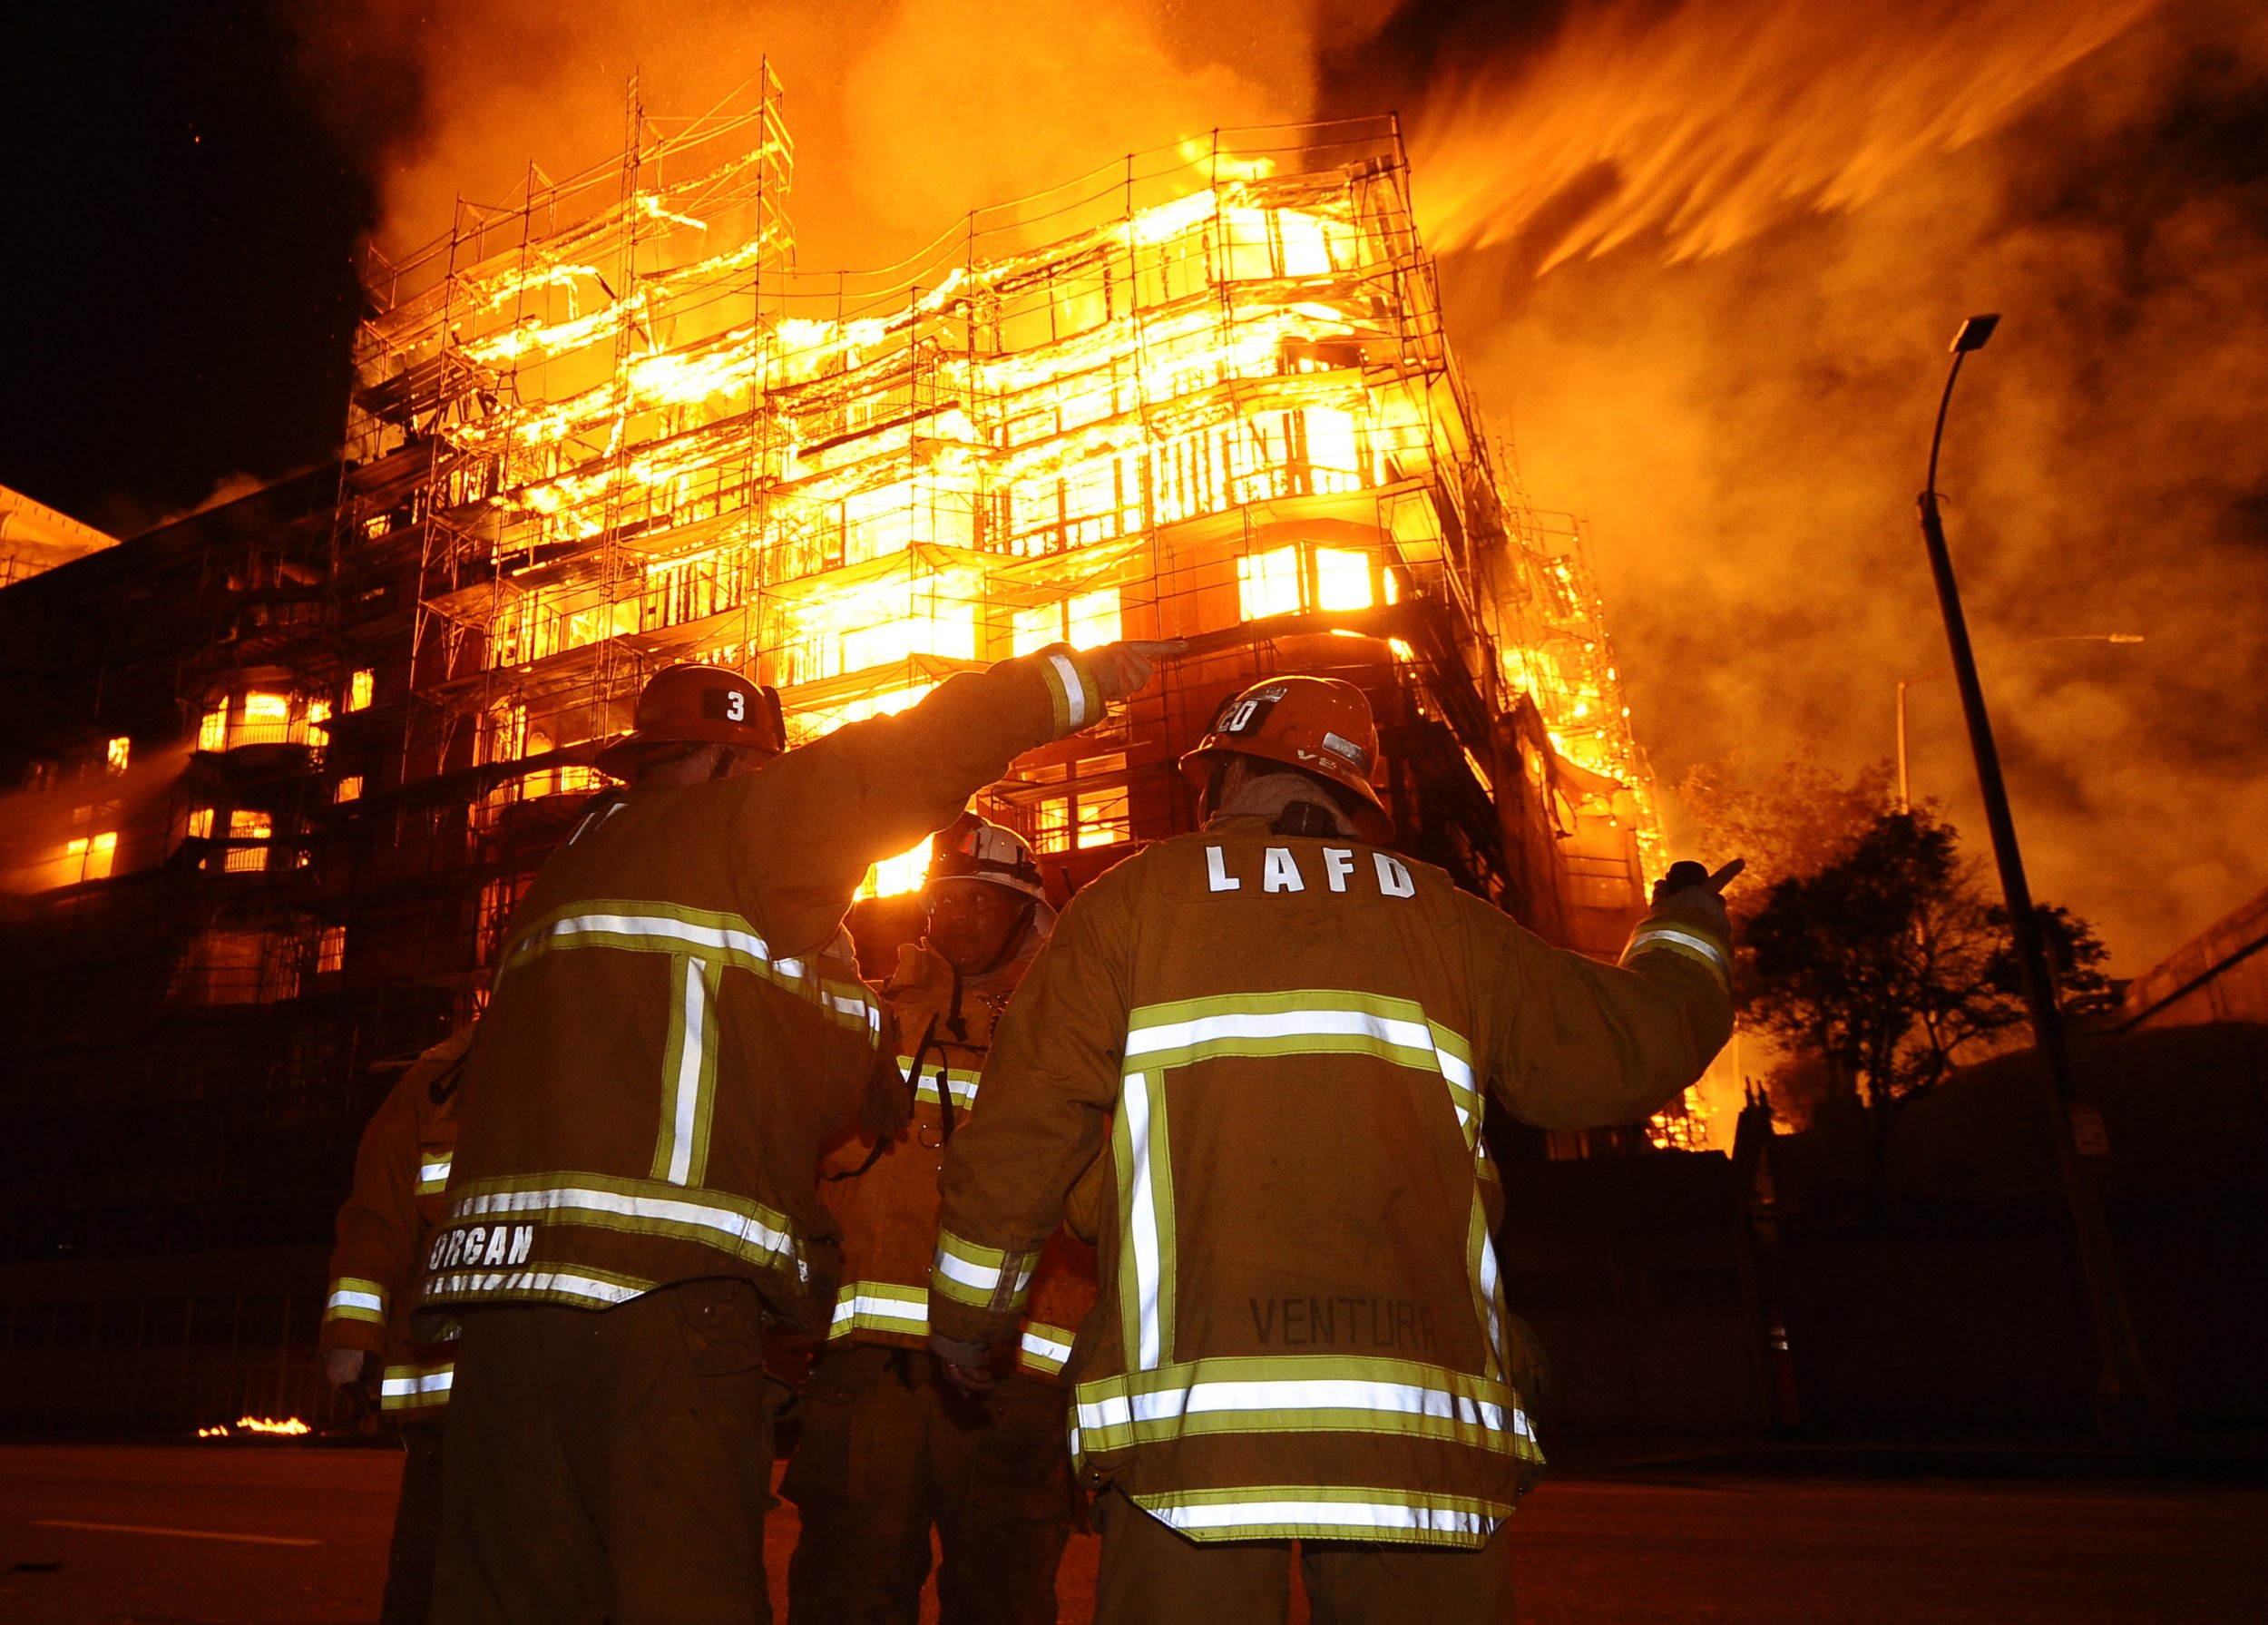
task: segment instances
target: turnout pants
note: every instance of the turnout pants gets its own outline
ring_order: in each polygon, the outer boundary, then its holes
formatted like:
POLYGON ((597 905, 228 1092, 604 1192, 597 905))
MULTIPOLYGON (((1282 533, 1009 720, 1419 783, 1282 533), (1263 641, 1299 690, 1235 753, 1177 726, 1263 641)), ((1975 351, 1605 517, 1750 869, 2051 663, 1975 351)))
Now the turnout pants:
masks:
POLYGON ((464 1314, 451 1405, 432 1615, 435 1625, 764 1625, 771 1618, 763 1568, 763 1517, 770 1503, 771 1415, 760 1358, 760 1299, 748 1282, 705 1279, 660 1289, 602 1312, 543 1306, 481 1309, 464 1314))
POLYGON ((445 1412, 440 1416, 404 1423, 401 1429, 405 1454, 379 1625, 426 1625, 434 1581, 435 1550, 439 1527, 445 1412))
POLYGON ((1056 1574, 1075 1512, 1065 1438, 1067 1393, 1048 1384, 1008 1376, 982 1402, 964 1397, 944 1382, 926 1351, 855 1345, 821 1355, 805 1388, 801 1436, 781 1487, 801 1513, 801 1534, 789 1568, 789 1625, 914 1625, 932 1559, 930 1531, 934 1524, 943 1555, 937 1572, 941 1625, 1055 1625, 1056 1574))
MULTIPOLYGON (((1188 1539, 1112 1489, 1097 1498, 1092 1513, 1103 1534, 1094 1625, 1175 1625, 1199 1620, 1210 1625, 1285 1625, 1290 1611, 1291 1541, 1198 1542, 1188 1539)), ((1304 1541, 1297 1542, 1300 1574, 1314 1625, 1509 1625, 1513 1614, 1510 1547, 1501 1532, 1480 1551, 1407 1544, 1304 1541)))

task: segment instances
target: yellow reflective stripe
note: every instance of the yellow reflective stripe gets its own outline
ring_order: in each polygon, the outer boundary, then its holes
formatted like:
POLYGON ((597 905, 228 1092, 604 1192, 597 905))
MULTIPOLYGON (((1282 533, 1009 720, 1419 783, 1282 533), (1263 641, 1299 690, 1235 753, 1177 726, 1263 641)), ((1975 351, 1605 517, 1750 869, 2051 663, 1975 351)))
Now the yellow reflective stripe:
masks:
POLYGON ((1315 1485, 1257 1485, 1230 1489, 1188 1490, 1134 1495, 1138 1506, 1198 1541, 1266 1539, 1349 1539, 1475 1547, 1483 1546, 1511 1511, 1510 1504, 1476 1498, 1427 1493, 1384 1486, 1315 1485))
POLYGON ((1024 1325, 1019 1341, 1017 1358, 1020 1364, 1048 1376, 1059 1375, 1072 1352, 1077 1335, 1071 1330, 1028 1320, 1024 1325))
POLYGON ((1642 926, 1634 934, 1620 960, 1627 967, 1639 954, 1657 951, 1670 951, 1706 966, 1726 990, 1730 991, 1730 955, 1718 943, 1698 930, 1659 925, 1642 926))
POLYGON ((380 1403, 382 1410, 396 1410, 446 1405, 453 1388, 454 1362, 446 1362, 430 1366, 399 1366, 385 1367, 380 1385, 380 1403))
POLYGON ((718 964, 746 970, 818 1004, 836 1023, 880 1033, 881 1009, 861 982, 823 976, 802 957, 777 957, 743 915, 649 901, 593 899, 566 906, 533 923, 520 934, 503 957, 509 967, 545 952, 595 947, 642 953, 698 954, 718 964))
POLYGON ((918 1079, 914 1076, 914 1057, 902 1055, 896 1060, 899 1071, 913 1085, 915 1101, 942 1105, 935 1082, 937 1075, 943 1072, 956 1108, 971 1106, 977 1096, 981 1074, 977 1070, 932 1066, 926 1067, 918 1079))
POLYGON ((474 1301, 498 1298, 546 1300, 594 1308, 611 1307, 654 1290, 653 1281, 584 1266, 581 1268, 507 1271, 451 1270, 429 1275, 424 1291, 424 1301, 474 1301))
POLYGON ((839 1288, 827 1336, 828 1342, 847 1338, 860 1330, 925 1336, 928 1331, 927 1294, 923 1290, 884 1282, 860 1281, 846 1284, 839 1288))
POLYGON ((1059 738, 1089 727, 1101 719, 1104 708, 1100 690, 1087 664, 1069 645, 1056 644, 1031 658, 1049 694, 1055 735, 1059 738))
POLYGON ((1018 1309, 1026 1295, 1036 1259, 1036 1253, 1012 1254, 978 1245, 941 1229, 933 1262, 930 1284, 932 1290, 974 1307, 996 1312, 1018 1309))
MULTIPOLYGON (((714 1190, 681 1188, 660 1182, 579 1173, 492 1179, 473 1182, 452 1206, 450 1222, 453 1230, 469 1219, 493 1217, 524 1218, 693 1241, 758 1265, 791 1264, 800 1280, 808 1273, 803 1243, 786 1216, 756 1202, 714 1190)), ((448 1245, 446 1238, 435 1244, 436 1268, 455 1266, 441 1249, 448 1245)))
POLYGON ((1121 1259, 1131 1261, 1132 1268, 1120 1270, 1123 1326, 1129 1369, 1148 1371, 1171 1359, 1176 1312, 1176 1260, 1172 1174, 1167 1150, 1166 1094, 1162 1072, 1134 1072, 1123 1078, 1120 1110, 1112 1127, 1113 1152, 1119 1171, 1121 1259))
POLYGON ((718 1028, 713 968, 700 957, 679 955, 673 958, 670 1000, 670 1022, 664 1054, 661 1121, 651 1169, 652 1178, 675 1186, 699 1185, 705 1179, 717 1067, 718 1028))
POLYGON ((1123 1448, 1187 1436, 1238 1434, 1341 1433, 1388 1434, 1437 1439, 1521 1457, 1540 1457, 1530 1425, 1512 1391, 1503 1383, 1418 1362, 1368 1356, 1234 1356, 1201 1360, 1151 1372, 1102 1376, 1077 1385, 1076 1419, 1083 1447, 1089 1451, 1123 1448))
POLYGON ((382 1325, 386 1323, 389 1294, 383 1284, 359 1277, 341 1277, 334 1281, 326 1303, 324 1320, 358 1320, 382 1325))

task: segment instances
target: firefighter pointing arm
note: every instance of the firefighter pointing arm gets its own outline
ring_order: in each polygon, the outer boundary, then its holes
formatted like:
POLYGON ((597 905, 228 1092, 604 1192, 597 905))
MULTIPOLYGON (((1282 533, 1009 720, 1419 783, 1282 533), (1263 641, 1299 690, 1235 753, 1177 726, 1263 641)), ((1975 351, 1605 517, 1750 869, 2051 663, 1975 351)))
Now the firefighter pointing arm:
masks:
POLYGON ((536 878, 507 928, 481 1043, 472 1058, 445 1224, 429 1247, 421 1310, 462 1320, 433 1605, 438 1620, 741 1618, 763 1594, 762 1514, 770 1499, 770 1406, 760 1363, 767 1318, 820 1330, 833 1305, 837 1229, 814 1188, 820 1147, 855 1117, 875 1072, 883 1013, 858 976, 841 919, 866 867, 941 827, 1022 751, 1100 722, 1106 704, 1139 690, 1163 646, 1129 643, 1081 654, 1061 645, 948 680, 907 712, 851 724, 790 751, 775 695, 724 668, 665 670, 640 696, 635 729, 598 759, 628 787, 596 801, 536 878))
POLYGON ((1307 1542, 1302 1568, 1318 1616, 1464 1620, 1510 1617, 1509 1550, 1496 1535, 1539 1449, 1516 1393, 1494 1241, 1502 1190, 1480 1129, 1488 1096, 1538 1126, 1570 1128, 1637 1121, 1691 1083, 1730 1033, 1727 931, 1715 891, 1679 886, 1640 921, 1618 967, 1551 948, 1435 870, 1383 848, 1392 824, 1371 783, 1378 744, 1365 699, 1347 683, 1290 676, 1234 696, 1184 766, 1201 792, 1204 829, 1153 846, 1081 890, 1000 1026, 984 1078, 985 1107, 948 1149, 928 1310, 934 1348, 962 1368, 1010 1333, 1072 1181, 1102 1152, 1112 1183, 1100 1246, 1100 1299, 1071 1358, 1073 1458, 1092 1487, 1104 1539, 1097 1619, 1113 1621, 1284 1618, 1289 1541, 1307 1542))

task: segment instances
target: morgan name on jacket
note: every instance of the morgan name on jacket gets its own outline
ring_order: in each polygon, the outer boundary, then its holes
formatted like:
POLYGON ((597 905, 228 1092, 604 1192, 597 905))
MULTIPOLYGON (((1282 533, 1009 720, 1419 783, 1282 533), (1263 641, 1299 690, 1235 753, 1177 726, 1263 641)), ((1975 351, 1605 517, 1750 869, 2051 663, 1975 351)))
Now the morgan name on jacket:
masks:
POLYGON ((1264 849, 1260 872, 1256 876, 1234 874, 1222 847, 1209 844, 1205 850, 1209 889, 1215 893, 1246 891, 1249 878, 1262 893, 1299 893, 1311 889, 1311 885, 1334 893, 1347 893, 1359 876, 1366 892, 1374 883, 1379 896, 1404 898, 1415 896, 1416 883, 1405 863, 1387 851, 1369 851, 1369 864, 1358 863, 1356 848, 1324 847, 1309 859, 1321 873, 1312 875, 1303 870, 1291 847, 1272 846, 1264 849))
POLYGON ((435 1238, 428 1262, 428 1271, 436 1273, 447 1269, 522 1264, 528 1260, 535 1229, 532 1224, 496 1225, 454 1228, 435 1238))

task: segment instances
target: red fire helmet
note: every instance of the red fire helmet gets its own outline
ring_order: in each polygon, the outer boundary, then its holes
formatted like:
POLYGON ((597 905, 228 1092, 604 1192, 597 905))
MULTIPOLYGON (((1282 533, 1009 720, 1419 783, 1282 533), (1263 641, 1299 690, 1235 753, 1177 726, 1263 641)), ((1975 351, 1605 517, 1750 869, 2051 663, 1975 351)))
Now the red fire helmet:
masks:
POLYGON ((1367 698, 1353 684, 1335 679, 1295 675, 1269 679, 1252 685, 1226 701, 1198 745, 1180 759, 1185 776, 1202 791, 1214 759, 1226 754, 1243 754, 1295 767, 1354 793, 1364 805, 1352 812, 1361 839, 1381 845, 1392 837, 1393 823, 1370 778, 1378 753, 1377 729, 1367 698))
POLYGON ((760 686, 728 668, 686 663, 663 670, 650 680, 639 697, 632 730, 603 749, 594 760, 602 771, 632 779, 658 747, 703 743, 728 743, 777 755, 786 748, 784 722, 776 690, 760 686))

